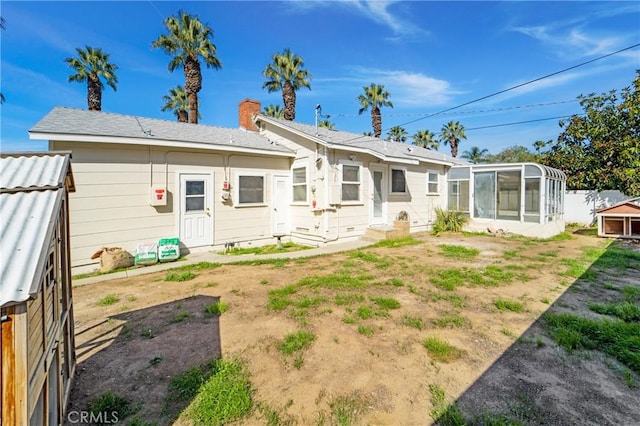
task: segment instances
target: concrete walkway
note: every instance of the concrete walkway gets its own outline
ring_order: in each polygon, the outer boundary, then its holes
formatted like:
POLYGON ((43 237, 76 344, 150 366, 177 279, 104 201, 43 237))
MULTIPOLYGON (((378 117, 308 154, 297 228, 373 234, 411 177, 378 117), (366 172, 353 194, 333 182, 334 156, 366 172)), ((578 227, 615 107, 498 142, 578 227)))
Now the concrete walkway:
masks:
POLYGON ((163 263, 131 269, 73 280, 73 285, 78 286, 122 278, 139 276, 197 263, 204 262, 218 263, 223 264, 244 261, 268 259, 287 258, 292 259, 337 253, 347 251, 354 250, 371 245, 373 241, 358 240, 341 243, 338 243, 316 248, 291 252, 262 255, 255 255, 251 254, 243 255, 226 255, 210 252, 206 252, 192 253, 185 256, 183 260, 163 263))

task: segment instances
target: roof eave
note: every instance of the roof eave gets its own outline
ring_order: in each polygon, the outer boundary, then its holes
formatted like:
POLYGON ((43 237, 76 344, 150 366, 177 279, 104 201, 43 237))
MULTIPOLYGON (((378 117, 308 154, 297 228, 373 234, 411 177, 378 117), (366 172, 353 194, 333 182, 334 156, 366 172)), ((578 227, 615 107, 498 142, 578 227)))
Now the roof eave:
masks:
POLYGON ((177 141, 162 139, 146 138, 108 136, 84 135, 42 132, 33 132, 29 132, 30 139, 39 139, 75 142, 85 142, 108 143, 127 145, 150 145, 176 148, 184 148, 247 153, 265 155, 287 157, 294 157, 295 153, 291 152, 264 150, 256 148, 250 148, 238 146, 212 144, 196 142, 177 141))

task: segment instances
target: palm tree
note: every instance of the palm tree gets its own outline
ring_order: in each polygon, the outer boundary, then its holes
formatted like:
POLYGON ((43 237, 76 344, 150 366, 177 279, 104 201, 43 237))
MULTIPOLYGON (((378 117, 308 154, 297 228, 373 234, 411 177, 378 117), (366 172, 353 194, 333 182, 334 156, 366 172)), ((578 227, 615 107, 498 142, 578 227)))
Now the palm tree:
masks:
POLYGON ((372 131, 366 131, 368 132, 363 132, 363 136, 373 137, 374 136, 372 131))
POLYGON ((169 95, 164 95, 162 99, 166 102, 161 108, 162 112, 169 110, 173 111, 179 122, 187 123, 189 115, 188 109, 189 109, 188 95, 186 91, 182 86, 179 85, 169 91, 169 95))
POLYGON ((279 119, 283 119, 284 115, 284 110, 278 105, 277 105, 272 104, 264 108, 262 113, 267 116, 273 117, 279 119))
POLYGON ((286 48, 282 53, 275 53, 272 57, 273 62, 267 65, 262 74, 268 79, 263 83, 262 87, 267 89, 269 93, 277 91, 281 91, 284 105, 284 119, 292 122, 295 118, 296 96, 296 91, 303 87, 311 89, 310 84, 311 74, 306 70, 302 69, 304 65, 303 59, 286 48))
POLYGON ((458 146, 461 139, 467 139, 464 126, 457 121, 450 121, 450 122, 442 126, 441 131, 440 141, 445 144, 449 144, 451 148, 452 157, 457 157, 458 151, 458 146))
POLYGON ((335 128, 335 124, 333 123, 327 118, 328 119, 324 119, 318 122, 318 126, 321 127, 326 128, 330 130, 334 130, 335 128))
POLYGON ((387 134, 387 136, 388 140, 389 140, 402 143, 406 141, 407 132, 403 127, 399 126, 395 126, 391 128, 390 128, 387 134))
POLYGON ((369 108, 371 108, 371 112, 373 133, 376 138, 380 137, 382 130, 382 122, 380 108, 384 106, 394 107, 388 99, 390 95, 383 87, 385 86, 372 83, 369 87, 363 86, 364 94, 358 95, 357 100, 360 104, 359 114, 361 114, 369 108))
POLYGON ((109 62, 109 55, 98 48, 86 46, 86 49, 76 48, 78 57, 69 57, 63 61, 76 72, 68 77, 68 82, 87 82, 87 93, 88 109, 91 111, 101 111, 101 99, 104 86, 101 77, 115 92, 117 89, 116 84, 118 81, 115 72, 119 67, 109 62))
POLYGON ((184 88, 188 95, 189 105, 189 122, 197 125, 199 116, 198 93, 202 87, 202 77, 200 59, 202 59, 208 68, 220 69, 222 65, 216 54, 216 47, 212 42, 213 30, 199 20, 196 16, 180 11, 178 15, 167 18, 164 22, 169 34, 160 35, 157 40, 152 43, 152 48, 160 48, 172 58, 168 65, 169 71, 173 72, 179 65, 183 67, 185 78, 185 84, 184 88))
POLYGON ((481 149, 477 146, 473 146, 468 150, 464 151, 461 157, 469 161, 474 164, 482 163, 486 162, 487 158, 486 158, 489 153, 488 149, 481 149))
POLYGON ((541 140, 538 140, 533 143, 533 146, 537 154, 539 155, 542 149, 546 147, 551 141, 546 142, 541 140))
POLYGON ((413 141, 412 144, 418 146, 428 149, 433 150, 439 150, 439 141, 435 138, 435 134, 428 130, 418 130, 412 137, 413 141))

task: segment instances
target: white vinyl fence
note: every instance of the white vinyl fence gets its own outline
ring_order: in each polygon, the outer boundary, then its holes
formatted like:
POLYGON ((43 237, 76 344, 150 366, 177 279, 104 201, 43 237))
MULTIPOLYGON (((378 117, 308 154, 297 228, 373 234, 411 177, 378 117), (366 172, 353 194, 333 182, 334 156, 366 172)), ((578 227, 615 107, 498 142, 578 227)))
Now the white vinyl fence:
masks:
POLYGON ((599 192, 592 190, 571 190, 566 192, 565 197, 565 212, 564 217, 565 223, 577 223, 583 225, 590 225, 595 224, 596 215, 595 212, 600 209, 615 204, 628 198, 622 193, 616 190, 612 190, 599 192))

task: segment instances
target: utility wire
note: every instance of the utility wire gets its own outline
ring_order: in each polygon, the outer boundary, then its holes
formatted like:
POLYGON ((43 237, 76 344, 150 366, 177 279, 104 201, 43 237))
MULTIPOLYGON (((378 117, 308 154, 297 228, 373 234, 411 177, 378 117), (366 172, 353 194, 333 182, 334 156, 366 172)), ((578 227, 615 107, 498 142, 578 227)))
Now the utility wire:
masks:
MULTIPOLYGON (((478 102, 519 88, 551 77, 589 64, 637 47, 640 46, 640 43, 638 43, 616 51, 575 65, 543 76, 508 88, 461 104, 453 107, 442 110, 426 116, 397 125, 399 126, 404 126, 410 124, 438 115, 478 102)), ((343 142, 348 142, 366 137, 363 135, 345 141, 343 142)))

